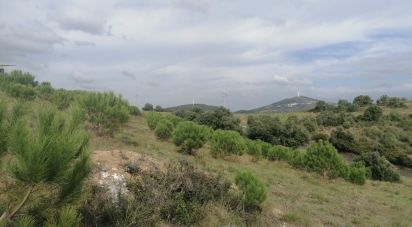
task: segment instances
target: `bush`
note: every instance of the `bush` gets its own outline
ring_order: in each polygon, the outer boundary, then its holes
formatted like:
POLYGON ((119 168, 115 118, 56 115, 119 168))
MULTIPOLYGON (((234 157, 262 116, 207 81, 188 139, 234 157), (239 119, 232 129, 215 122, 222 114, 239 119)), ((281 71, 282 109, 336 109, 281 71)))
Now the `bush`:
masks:
POLYGON ((293 154, 291 149, 290 148, 279 145, 275 145, 269 149, 265 157, 270 160, 283 160, 287 161, 291 159, 293 154))
POLYGON ((390 107, 391 108, 402 108, 406 107, 405 100, 401 98, 397 97, 390 97, 386 95, 382 95, 378 101, 377 99, 377 105, 390 107))
POLYGON ((80 101, 80 104, 86 114, 86 118, 91 125, 93 130, 99 135, 112 135, 119 127, 123 125, 129 120, 130 116, 130 112, 128 103, 120 96, 117 96, 112 93, 86 93, 80 101))
POLYGON ((243 201, 246 208, 254 208, 260 205, 266 198, 266 190, 264 186, 251 172, 247 171, 243 172, 239 172, 236 176, 235 180, 236 184, 243 193, 244 194, 243 201))
POLYGON ((15 84, 10 84, 6 90, 9 95, 16 98, 20 98, 26 100, 32 100, 36 98, 36 93, 34 89, 31 85, 15 84))
POLYGON ((307 170, 316 172, 328 177, 333 178, 346 175, 346 166, 345 162, 341 156, 337 152, 337 150, 328 142, 320 141, 311 145, 307 150, 303 158, 303 168, 307 169, 307 170))
POLYGON ((170 138, 172 134, 173 128, 174 127, 172 122, 166 119, 161 119, 163 120, 160 120, 155 129, 155 132, 156 136, 160 139, 165 139, 170 138))
POLYGON ((335 127, 341 125, 345 122, 345 114, 343 113, 325 112, 323 112, 319 114, 316 119, 317 119, 318 124, 323 126, 328 127, 332 126, 335 127))
POLYGON ((141 113, 138 107, 136 106, 130 105, 129 107, 129 111, 131 115, 136 116, 140 115, 141 113))
POLYGON ((353 164, 349 166, 347 170, 347 174, 346 179, 351 182, 357 184, 361 185, 365 184, 366 180, 370 177, 370 173, 371 174, 369 169, 363 165, 358 163, 353 163, 353 164))
POLYGON ((160 113, 154 112, 150 112, 146 114, 146 118, 148 126, 151 130, 154 130, 156 127, 159 121, 163 119, 163 117, 160 113))
MULTIPOLYGON (((87 148, 89 137, 85 130, 82 129, 82 122, 80 110, 74 108, 68 118, 64 116, 51 107, 46 106, 41 109, 37 116, 38 123, 35 126, 29 125, 23 120, 19 120, 13 127, 10 133, 8 144, 10 152, 13 157, 9 170, 11 175, 19 184, 23 190, 27 191, 25 195, 21 195, 23 205, 42 186, 51 186, 55 188, 52 192, 56 193, 55 200, 55 205, 64 202, 71 201, 79 196, 82 188, 82 183, 90 170, 89 163, 89 154, 87 148)), ((4 214, 0 220, 0 224, 5 219, 12 219, 23 206, 16 205, 12 212, 4 214)))
POLYGON ((64 110, 68 108, 75 100, 73 92, 68 91, 61 89, 57 90, 55 90, 51 96, 50 101, 54 104, 56 105, 59 110, 64 110))
POLYGON ((154 109, 154 111, 159 112, 163 112, 164 111, 162 107, 160 105, 156 105, 154 109))
POLYGON ((316 133, 318 134, 314 134, 312 137, 312 140, 316 142, 320 140, 327 141, 329 140, 329 135, 324 133, 316 133))
POLYGON ((368 106, 373 104, 373 100, 369 96, 365 95, 361 95, 356 97, 355 97, 353 101, 353 105, 354 104, 361 107, 368 106))
POLYGON ((300 122, 295 119, 291 118, 283 121, 276 117, 266 116, 260 116, 256 117, 252 116, 248 116, 248 124, 247 135, 249 139, 259 139, 263 141, 277 145, 280 145, 292 147, 297 147, 306 144, 309 140, 309 134, 305 127, 300 124, 300 122))
POLYGON ((211 147, 211 152, 214 157, 220 156, 224 156, 232 154, 235 154, 239 155, 243 154, 246 149, 246 144, 243 138, 238 132, 225 130, 221 130, 219 129, 214 132, 211 137, 210 143, 211 147))
POLYGON ((178 124, 172 135, 173 141, 176 145, 180 147, 180 151, 185 152, 183 153, 193 154, 194 150, 201 148, 205 144, 209 134, 210 130, 206 126, 202 126, 195 123, 185 121, 187 122, 182 122, 178 124))
POLYGON ((262 149, 261 142, 263 141, 257 140, 253 140, 247 139, 245 140, 246 144, 246 150, 247 154, 254 156, 258 158, 260 158, 262 155, 262 149))
POLYGON ((142 109, 145 111, 153 111, 154 109, 153 105, 149 103, 146 103, 142 109))
POLYGON ((316 104, 315 108, 311 111, 315 112, 319 112, 330 111, 334 109, 335 107, 333 105, 329 104, 324 101, 318 101, 316 104))
POLYGON ((383 113, 382 109, 380 107, 376 106, 370 106, 364 111, 363 116, 363 120, 368 121, 378 121, 381 117, 383 113))
POLYGON ((359 153, 359 152, 356 148, 356 142, 353 135, 350 131, 345 130, 340 127, 336 128, 338 129, 332 131, 330 139, 329 138, 330 143, 334 145, 338 150, 338 151, 345 152, 352 152, 359 153))
POLYGON ((228 200, 230 196, 231 183, 219 176, 208 174, 195 168, 186 161, 180 161, 179 166, 169 166, 165 172, 143 173, 141 175, 135 176, 128 182, 128 196, 121 196, 119 202, 115 204, 99 191, 94 192, 83 205, 81 209, 85 221, 84 226, 158 226, 163 224, 181 226, 196 226, 205 214, 204 210, 208 203, 241 203, 240 198, 232 200, 228 200))
POLYGON ((400 180, 400 177, 393 166, 383 157, 378 154, 380 153, 374 152, 366 152, 368 153, 364 153, 354 161, 360 163, 370 169, 372 179, 376 180, 385 181, 396 182, 400 180))

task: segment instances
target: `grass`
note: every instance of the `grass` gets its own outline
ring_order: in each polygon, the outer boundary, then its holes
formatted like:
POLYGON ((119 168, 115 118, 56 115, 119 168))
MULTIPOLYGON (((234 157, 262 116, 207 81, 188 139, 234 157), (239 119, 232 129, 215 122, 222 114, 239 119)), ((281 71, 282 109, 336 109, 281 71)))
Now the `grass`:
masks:
MULTIPOLYGON (((230 156, 223 159, 214 159, 210 154, 207 146, 203 148, 194 156, 189 156, 178 153, 176 147, 169 141, 161 141, 157 139, 152 131, 148 128, 144 116, 135 117, 113 138, 92 138, 92 150, 110 150, 115 149, 132 151, 150 155, 156 158, 175 162, 181 159, 187 159, 193 162, 196 166, 205 170, 221 174, 232 181, 237 171, 247 169, 253 171, 265 184, 268 190, 268 198, 262 205, 263 211, 259 218, 250 224, 258 226, 280 225, 285 222, 293 226, 389 226, 408 226, 412 221, 412 178, 402 177, 402 183, 393 183, 370 181, 361 186, 348 183, 341 179, 327 180, 318 175, 297 170, 283 162, 273 162, 265 160, 254 161, 252 157, 246 155, 242 156, 230 156), (136 142, 130 144, 130 140, 136 142)), ((200 225, 205 226, 212 226, 227 225, 231 223, 242 223, 230 213, 224 212, 218 207, 210 207, 206 212, 205 220, 200 225)))

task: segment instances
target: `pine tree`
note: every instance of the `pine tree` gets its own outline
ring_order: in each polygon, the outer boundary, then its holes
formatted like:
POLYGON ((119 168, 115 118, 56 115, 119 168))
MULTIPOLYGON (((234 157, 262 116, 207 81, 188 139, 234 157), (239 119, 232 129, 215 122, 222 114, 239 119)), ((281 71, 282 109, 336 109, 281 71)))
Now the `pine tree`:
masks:
POLYGON ((9 172, 10 176, 20 183, 26 189, 26 193, 21 196, 21 201, 10 210, 6 210, 0 218, 0 223, 11 219, 25 206, 29 199, 40 185, 51 185, 58 186, 58 191, 56 204, 72 200, 81 192, 82 182, 87 175, 90 169, 88 147, 89 136, 82 126, 82 112, 77 108, 73 108, 70 113, 70 117, 66 117, 55 109, 49 106, 45 106, 37 113, 37 123, 32 129, 23 118, 17 121, 11 129, 8 139, 8 149, 14 160, 10 163, 9 172))

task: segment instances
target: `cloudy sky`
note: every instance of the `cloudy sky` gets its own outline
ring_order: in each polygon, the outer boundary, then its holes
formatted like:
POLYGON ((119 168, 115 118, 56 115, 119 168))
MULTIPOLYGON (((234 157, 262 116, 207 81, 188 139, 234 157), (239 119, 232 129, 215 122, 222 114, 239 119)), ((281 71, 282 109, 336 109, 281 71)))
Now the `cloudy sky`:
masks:
POLYGON ((121 94, 131 102, 142 105, 146 102, 168 106, 193 102, 193 98, 199 103, 222 105, 222 93, 228 93, 227 105, 234 110, 252 108, 296 95, 297 91, 306 96, 334 101, 340 98, 352 99, 356 94, 368 94, 376 98, 383 93, 412 98, 412 0, 406 0, 255 0, 94 0, 56 1, 0 0, 0 64, 17 64, 19 69, 31 72, 41 81, 50 81, 56 87, 105 91, 111 90, 121 94))

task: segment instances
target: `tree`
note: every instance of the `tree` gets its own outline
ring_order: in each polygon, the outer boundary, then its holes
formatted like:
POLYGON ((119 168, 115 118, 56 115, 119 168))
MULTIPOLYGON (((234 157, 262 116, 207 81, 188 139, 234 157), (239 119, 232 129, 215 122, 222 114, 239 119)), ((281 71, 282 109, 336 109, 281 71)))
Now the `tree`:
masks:
POLYGON ((57 187, 56 203, 70 200, 78 196, 82 187, 82 183, 90 170, 89 161, 89 155, 87 147, 89 139, 88 135, 82 126, 82 119, 80 109, 73 109, 68 119, 54 109, 46 106, 40 110, 37 116, 37 123, 33 130, 24 120, 20 120, 15 124, 10 133, 8 144, 10 152, 13 158, 10 164, 10 175, 24 187, 26 188, 26 193, 21 199, 20 203, 14 206, 13 210, 6 210, 0 218, 0 223, 6 220, 10 220, 22 209, 36 190, 45 185, 57 187))
POLYGON ((112 136, 115 131, 129 120, 130 116, 129 104, 120 96, 113 95, 115 94, 111 92, 109 93, 86 93, 80 101, 80 105, 84 110, 86 118, 91 125, 93 130, 99 135, 108 135, 112 136))
POLYGON ((153 111, 154 109, 152 104, 148 103, 146 103, 142 109, 145 111, 153 111))
POLYGON ((352 152, 359 153, 359 151, 355 148, 356 144, 355 138, 351 132, 343 129, 344 128, 338 127, 337 129, 332 131, 330 139, 329 138, 330 143, 334 145, 338 150, 338 151, 345 152, 352 152))
POLYGON ((369 96, 365 95, 362 95, 355 97, 353 101, 353 104, 357 105, 361 107, 363 107, 368 106, 373 104, 373 99, 369 96))
POLYGON ((315 108, 311 111, 316 112, 320 112, 329 111, 334 109, 334 106, 333 106, 329 104, 324 101, 318 101, 316 104, 315 108))
POLYGON ((381 117, 383 113, 382 109, 379 107, 375 105, 373 106, 371 106, 366 109, 363 114, 363 119, 366 121, 378 121, 381 117))
POLYGON ((219 129, 214 132, 211 137, 210 142, 211 148, 211 152, 214 157, 221 156, 223 156, 233 154, 237 154, 239 155, 243 154, 247 147, 246 146, 245 140, 243 138, 238 132, 226 130, 221 130, 219 129))
POLYGON ((212 111, 200 112, 195 119, 196 122, 200 124, 208 126, 215 130, 218 129, 240 131, 240 125, 239 127, 240 121, 238 118, 234 117, 230 111, 230 110, 223 107, 219 107, 218 109, 212 111))
POLYGON ((399 173, 396 172, 394 166, 382 156, 377 152, 367 152, 362 154, 360 154, 362 155, 353 161, 360 163, 370 169, 372 179, 376 180, 385 181, 396 182, 400 180, 400 178, 399 173))
POLYGON ((206 142, 210 131, 206 126, 199 125, 195 123, 186 121, 178 124, 172 135, 173 141, 179 147, 180 151, 185 152, 183 153, 193 154, 194 150, 201 148, 206 142))
POLYGON ((155 129, 155 133, 158 138, 161 139, 165 139, 170 138, 172 134, 173 128, 174 127, 172 122, 171 121, 166 119, 163 119, 159 121, 155 129))
POLYGON ((154 111, 159 112, 163 112, 164 111, 162 107, 160 105, 156 105, 154 111))
POLYGON ((239 172, 236 176, 235 180, 236 184, 243 193, 243 201, 246 208, 253 208, 259 206, 266 198, 266 190, 263 184, 259 180, 259 179, 254 176, 250 171, 246 171, 244 172, 239 172))
POLYGON ((390 107, 393 108, 399 108, 406 107, 405 100, 402 99, 398 97, 389 97, 388 95, 384 95, 380 97, 381 98, 377 100, 377 105, 390 107))
POLYGON ((303 168, 308 169, 306 170, 317 172, 323 175, 323 176, 327 176, 333 178, 341 176, 346 176, 346 165, 342 157, 338 154, 336 149, 328 142, 319 141, 316 143, 311 145, 307 150, 303 158, 303 168))
POLYGON ((147 113, 146 117, 147 123, 149 127, 151 130, 155 130, 156 127, 159 122, 160 121, 164 118, 163 117, 160 113, 154 112, 151 112, 147 113))

